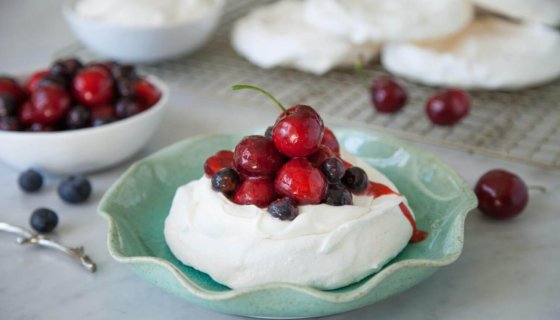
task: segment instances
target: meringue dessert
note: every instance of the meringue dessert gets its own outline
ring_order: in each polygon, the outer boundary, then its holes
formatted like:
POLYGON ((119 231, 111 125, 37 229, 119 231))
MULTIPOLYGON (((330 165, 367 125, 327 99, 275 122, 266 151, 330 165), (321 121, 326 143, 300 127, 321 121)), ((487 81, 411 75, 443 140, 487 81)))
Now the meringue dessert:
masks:
POLYGON ((183 263, 206 273, 216 281, 231 288, 242 288, 273 283, 289 283, 327 290, 342 287, 358 281, 378 271, 410 243, 422 241, 428 234, 417 229, 414 216, 404 197, 387 177, 361 160, 341 150, 334 133, 324 126, 322 119, 313 108, 301 104, 287 109, 279 103, 283 110, 276 122, 265 134, 244 137, 233 150, 222 150, 205 160, 203 177, 178 187, 164 229, 165 239, 171 251, 183 263))

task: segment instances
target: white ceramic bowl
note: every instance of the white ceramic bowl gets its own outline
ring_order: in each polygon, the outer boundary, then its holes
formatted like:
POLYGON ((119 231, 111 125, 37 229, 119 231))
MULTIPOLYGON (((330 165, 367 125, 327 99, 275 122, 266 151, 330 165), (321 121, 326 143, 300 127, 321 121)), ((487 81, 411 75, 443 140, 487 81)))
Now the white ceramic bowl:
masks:
POLYGON ((74 7, 76 0, 69 0, 64 3, 63 12, 68 23, 78 39, 91 49, 103 56, 123 62, 136 63, 154 62, 190 53, 203 45, 217 25, 221 14, 224 2, 223 0, 212 0, 212 6, 205 15, 197 19, 160 26, 122 26, 103 21, 95 20, 80 16, 75 12, 74 7))
POLYGON ((0 131, 0 160, 10 166, 20 170, 31 168, 37 168, 53 174, 70 174, 94 171, 112 166, 128 158, 145 146, 160 124, 163 112, 169 96, 169 91, 166 85, 154 76, 147 76, 146 79, 156 86, 161 92, 161 99, 149 109, 131 117, 98 127, 56 132, 22 132, 0 131))

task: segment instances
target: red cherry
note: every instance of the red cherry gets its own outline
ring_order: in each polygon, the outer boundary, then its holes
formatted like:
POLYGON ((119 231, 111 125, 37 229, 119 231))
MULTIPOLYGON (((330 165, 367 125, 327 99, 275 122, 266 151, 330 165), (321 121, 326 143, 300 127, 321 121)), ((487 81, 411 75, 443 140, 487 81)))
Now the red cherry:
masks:
POLYGON ((19 120, 22 125, 27 126, 31 125, 36 122, 38 121, 34 111, 33 104, 32 106, 31 101, 26 101, 22 106, 19 112, 19 120))
POLYGON ((297 158, 289 161, 279 170, 275 180, 275 188, 277 193, 283 196, 287 196, 299 204, 319 204, 326 195, 328 183, 326 178, 319 169, 315 168, 308 160, 301 158, 297 158))
POLYGON ((31 98, 31 103, 33 107, 33 113, 37 121, 43 124, 48 125, 53 124, 63 117, 70 106, 71 102, 71 97, 62 87, 51 85, 46 86, 42 86, 33 92, 31 98))
POLYGON ((26 98, 26 94, 22 88, 20 86, 14 79, 7 77, 0 77, 0 94, 6 94, 10 95, 15 99, 16 99, 18 103, 22 103, 26 98))
POLYGON ((140 78, 135 85, 136 96, 142 110, 148 109, 157 103, 161 97, 161 93, 158 88, 146 80, 140 78))
POLYGON ((277 198, 276 192, 275 192, 273 180, 269 177, 252 177, 244 180, 236 191, 232 199, 234 203, 242 205, 255 205, 262 208, 266 207, 277 198))
POLYGON ((31 77, 27 79, 24 86, 27 93, 30 94, 36 89, 39 82, 42 78, 49 74, 49 70, 40 70, 32 75, 31 77))
POLYGON ((246 175, 253 176, 267 176, 274 175, 287 160, 283 155, 278 152, 273 142, 263 136, 254 135, 245 137, 239 142, 234 151, 234 160, 235 168, 240 172, 246 175))
POLYGON ((330 148, 336 155, 340 155, 340 148, 339 143, 336 137, 332 131, 329 128, 325 127, 324 130, 324 134, 320 145, 324 145, 330 148))
POLYGON ((274 143, 279 151, 290 157, 306 157, 312 154, 318 150, 323 136, 324 128, 323 121, 314 109, 305 105, 298 105, 290 108, 278 118, 272 133, 274 143))
POLYGON ((321 145, 317 151, 308 157, 308 159, 312 164, 315 167, 320 167, 324 161, 330 158, 337 157, 337 156, 331 148, 324 145, 321 145))
POLYGON ((484 174, 478 181, 474 190, 479 202, 479 209, 485 214, 491 217, 499 219, 507 219, 519 215, 525 208, 528 202, 528 191, 526 185, 520 177, 510 172, 499 169, 495 169, 484 174))
POLYGON ((205 173, 208 177, 212 177, 216 172, 224 168, 234 168, 233 156, 233 152, 228 150, 221 150, 212 156, 207 159, 204 164, 204 169, 205 173))
POLYGON ((89 107, 111 103, 114 97, 114 82, 109 72, 104 68, 96 66, 92 66, 79 70, 72 82, 73 93, 77 100, 82 104, 89 107))
POLYGON ((467 93, 460 89, 449 89, 432 96, 427 103, 425 109, 428 116, 432 122, 437 125, 448 126, 456 124, 463 118, 468 115, 470 108, 470 99, 467 93))
POLYGON ((382 76, 372 82, 371 89, 371 100, 376 110, 383 113, 393 113, 399 111, 406 103, 408 98, 406 91, 401 84, 389 76, 382 76))

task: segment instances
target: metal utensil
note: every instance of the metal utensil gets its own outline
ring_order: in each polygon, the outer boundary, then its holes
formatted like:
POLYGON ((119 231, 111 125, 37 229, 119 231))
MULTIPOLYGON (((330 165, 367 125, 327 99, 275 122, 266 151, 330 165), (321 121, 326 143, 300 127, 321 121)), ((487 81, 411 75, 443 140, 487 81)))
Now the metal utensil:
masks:
POLYGON ((2 231, 14 234, 18 236, 17 241, 20 245, 33 244, 56 250, 65 254, 77 261, 87 270, 92 273, 96 271, 96 264, 86 255, 83 247, 81 246, 73 248, 71 247, 67 247, 43 235, 34 233, 24 228, 8 224, 9 223, 0 222, 0 231, 2 231))

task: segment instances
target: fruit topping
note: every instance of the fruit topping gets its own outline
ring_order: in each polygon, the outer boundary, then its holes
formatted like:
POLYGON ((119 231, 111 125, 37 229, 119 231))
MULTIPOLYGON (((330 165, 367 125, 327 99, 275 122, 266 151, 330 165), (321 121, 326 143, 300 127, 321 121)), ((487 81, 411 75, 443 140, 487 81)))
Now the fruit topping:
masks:
POLYGON ((341 183, 336 183, 334 184, 329 184, 325 198, 324 203, 334 206, 353 205, 353 198, 351 192, 341 183))
POLYGON ((53 231, 56 227, 58 223, 58 216, 53 210, 45 208, 40 208, 33 211, 33 212, 30 218, 30 224, 33 229, 40 233, 49 233, 53 231))
POLYGON ((217 171, 212 177, 211 182, 212 190, 223 193, 228 194, 236 190, 240 183, 240 178, 238 174, 234 169, 230 168, 224 168, 217 171))
POLYGON ((320 168, 323 173, 331 184, 335 184, 340 183, 342 178, 344 175, 346 170, 342 161, 335 157, 326 159, 321 165, 320 168))
POLYGON ((330 158, 337 157, 337 156, 329 147, 322 145, 321 144, 318 151, 308 157, 308 160, 316 167, 320 167, 324 161, 330 158))
POLYGON ((287 162, 278 172, 275 181, 275 188, 278 194, 289 197, 301 205, 308 204, 319 204, 323 199, 326 193, 328 184, 327 180, 321 171, 313 166, 309 161, 303 158, 296 158, 287 162))
POLYGON ((323 145, 329 147, 336 155, 340 155, 340 148, 339 143, 336 137, 332 131, 329 128, 325 127, 324 130, 323 139, 322 137, 321 145, 323 145))
POLYGON ((91 184, 88 179, 79 175, 74 176, 70 176, 61 181, 58 188, 58 193, 62 200, 68 203, 75 204, 84 202, 88 199, 92 192, 92 188, 91 184))
POLYGON ((67 92, 62 88, 58 86, 42 86, 33 92, 31 98, 31 105, 34 107, 32 112, 36 121, 45 124, 54 124, 63 117, 69 108, 71 103, 71 98, 67 92))
POLYGON ((105 68, 95 67, 87 67, 79 71, 74 78, 72 85, 74 95, 78 101, 80 103, 88 107, 94 107, 105 104, 111 103, 114 97, 114 83, 111 75, 105 68))
POLYGON ((206 160, 204 166, 204 172, 208 177, 212 177, 215 173, 224 168, 233 168, 234 164, 233 160, 234 154, 232 151, 226 150, 221 150, 206 160))
POLYGON ((426 105, 425 110, 432 123, 443 126, 450 126, 456 124, 463 118, 468 115, 470 108, 470 99, 468 95, 465 91, 458 89, 449 89, 436 94, 429 99, 426 105))
POLYGON ((152 84, 146 80, 140 78, 136 83, 135 87, 135 91, 138 102, 140 105, 142 110, 148 109, 154 105, 158 102, 161 96, 161 92, 152 84))
POLYGON ((114 112, 115 116, 119 119, 122 119, 130 117, 135 115, 141 112, 140 107, 137 102, 132 99, 126 98, 120 98, 117 102, 115 106, 114 112))
POLYGON ((373 81, 371 85, 371 101, 378 112, 389 113, 393 113, 402 109, 406 103, 408 97, 405 90, 402 85, 392 78, 388 76, 383 76, 373 81))
POLYGON ((33 106, 30 101, 26 101, 22 106, 19 112, 19 116, 18 118, 20 123, 25 126, 31 125, 37 121, 34 110, 33 106))
POLYGON ((297 205, 293 200, 288 197, 283 197, 272 202, 268 207, 268 211, 271 215, 273 217, 277 218, 281 220, 287 220, 292 221, 298 216, 299 212, 297 205))
POLYGON ((495 169, 484 174, 478 181, 474 189, 474 191, 478 199, 479 203, 478 207, 483 213, 493 218, 500 219, 505 219, 512 218, 520 214, 524 210, 527 205, 529 197, 527 187, 523 180, 518 176, 505 170, 495 169))
POLYGON ((272 140, 272 132, 273 128, 274 127, 271 126, 267 127, 267 128, 265 132, 265 135, 264 135, 267 139, 272 140))
POLYGON ((254 205, 261 208, 265 208, 278 197, 274 189, 274 183, 272 179, 268 177, 251 177, 244 180, 234 194, 232 200, 234 203, 242 205, 254 205))
POLYGON ((27 94, 31 94, 37 87, 39 82, 46 76, 49 74, 49 70, 41 70, 36 72, 26 81, 25 85, 25 89, 27 92, 27 94))
POLYGON ((365 171, 358 167, 351 167, 346 170, 342 178, 342 182, 352 193, 357 194, 362 194, 367 190, 368 186, 368 177, 365 171))
POLYGON ((69 110, 66 116, 66 125, 68 129, 77 129, 84 128, 89 126, 91 121, 91 113, 90 109, 84 106, 80 105, 76 105, 69 110))
POLYGON ((311 107, 304 105, 298 105, 290 108, 278 118, 274 126, 272 134, 273 140, 276 147, 280 152, 290 157, 306 157, 314 153, 318 150, 323 137, 324 127, 323 122, 317 113, 311 107))
POLYGON ((279 153, 272 141, 262 136, 254 135, 245 137, 239 142, 235 148, 233 159, 234 161, 235 167, 240 173, 251 176, 267 176, 274 175, 287 160, 283 155, 279 153))
POLYGON ((43 178, 41 174, 35 170, 30 169, 20 174, 18 181, 20 188, 24 191, 30 193, 40 190, 43 184, 43 178))

